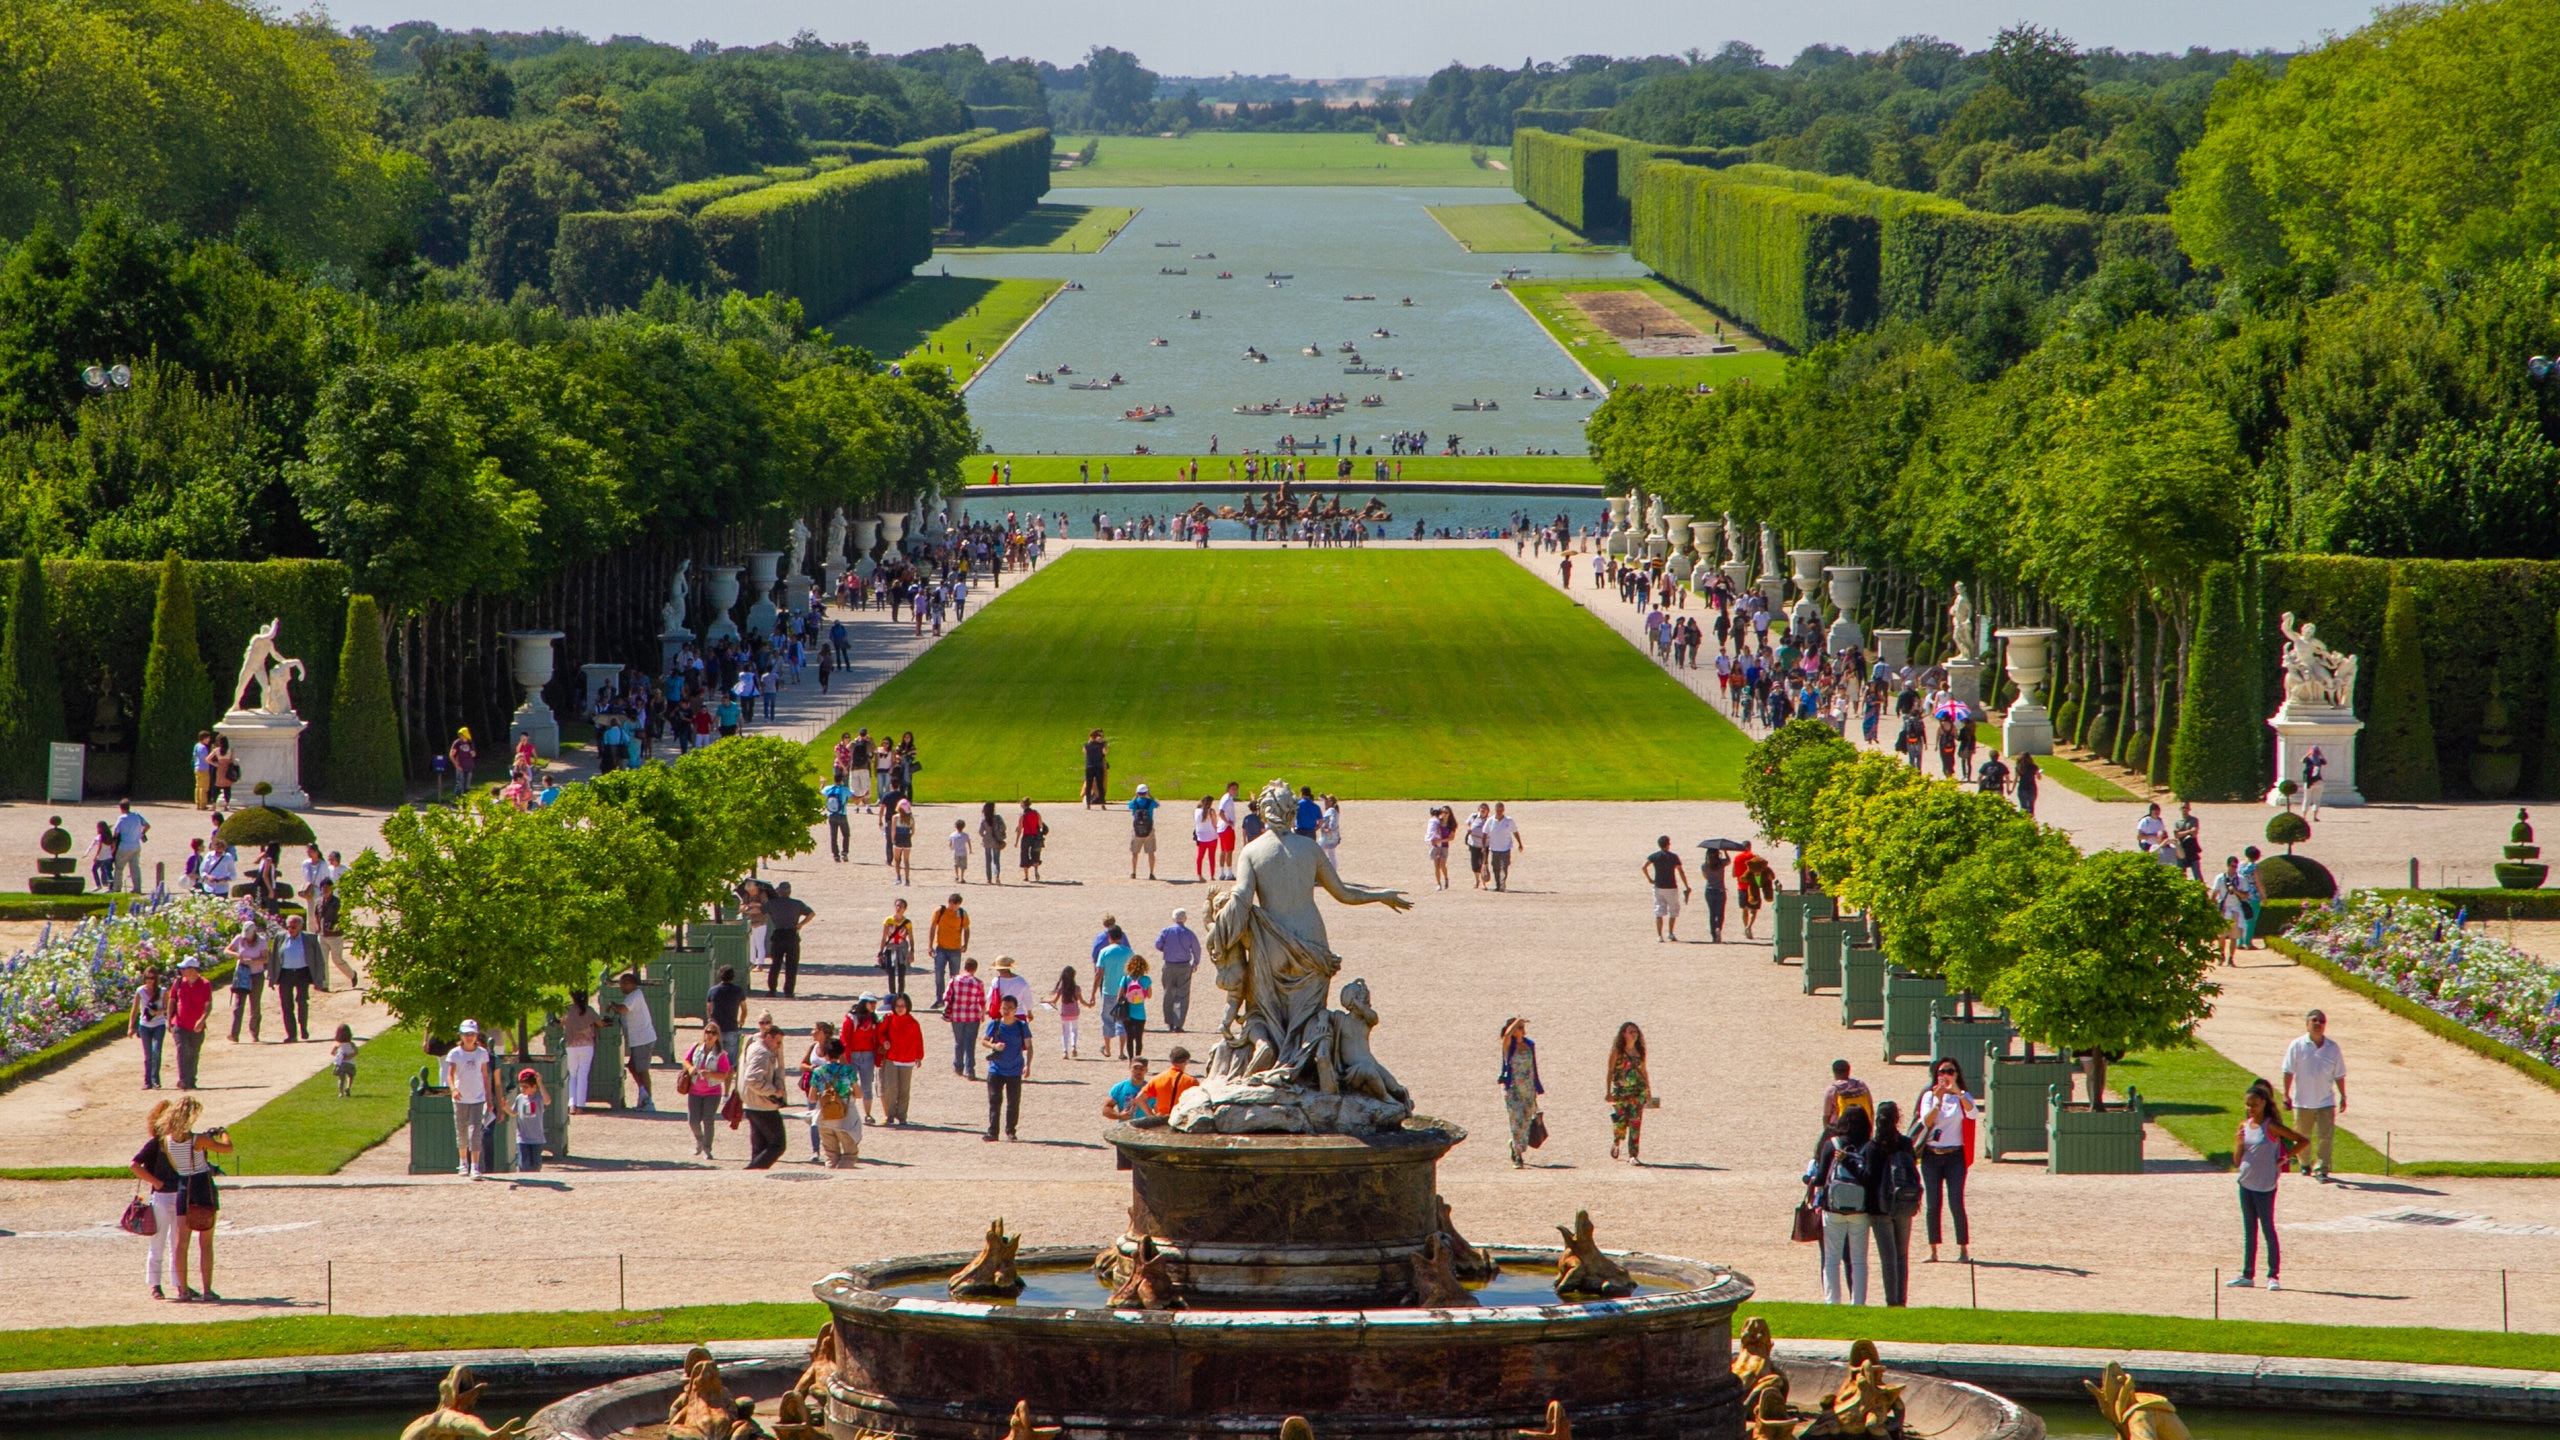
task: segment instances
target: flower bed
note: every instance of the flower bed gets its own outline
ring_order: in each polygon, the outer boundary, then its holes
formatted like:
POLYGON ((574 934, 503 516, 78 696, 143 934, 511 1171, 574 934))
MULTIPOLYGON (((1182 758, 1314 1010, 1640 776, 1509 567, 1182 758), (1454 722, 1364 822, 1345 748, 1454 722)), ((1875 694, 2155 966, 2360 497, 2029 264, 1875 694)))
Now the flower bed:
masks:
POLYGON ((2432 904, 2359 892, 2340 909, 2324 906, 2307 909, 2285 938, 2345 972, 2546 1064, 2560 1064, 2560 971, 2500 940, 2455 927, 2452 916, 2432 904))
POLYGON ((210 971, 237 922, 234 902, 212 897, 190 896, 169 900, 157 908, 55 927, 42 943, 0 960, 0 1065, 42 1051, 116 1015, 129 1006, 143 970, 155 965, 171 976, 179 962, 192 954, 210 971))

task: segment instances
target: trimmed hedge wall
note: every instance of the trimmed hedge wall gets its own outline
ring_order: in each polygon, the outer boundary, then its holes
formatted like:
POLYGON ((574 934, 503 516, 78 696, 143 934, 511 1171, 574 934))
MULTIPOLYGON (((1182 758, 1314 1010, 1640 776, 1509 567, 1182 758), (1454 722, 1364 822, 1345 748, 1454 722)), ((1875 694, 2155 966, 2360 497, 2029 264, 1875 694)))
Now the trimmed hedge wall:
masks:
POLYGON ((632 307, 660 278, 685 287, 710 279, 702 242, 688 214, 674 209, 571 213, 561 217, 552 265, 552 288, 559 305, 574 314, 632 307))
POLYGON ((1879 223, 1871 212, 1834 196, 1786 186, 1751 183, 1745 172, 1769 167, 1737 167, 1728 171, 1654 162, 1644 166, 1632 225, 1636 257, 1669 280, 1768 337, 1800 350, 1873 322, 1879 223))
POLYGON ((992 235, 1033 207, 1048 190, 1054 150, 1053 134, 1046 129, 1030 129, 972 142, 951 151, 947 208, 951 228, 968 236, 992 235))
POLYGON ((2085 281, 2096 268, 2100 228, 2093 216, 2052 209, 2005 215, 1975 211, 1949 203, 1902 208, 1884 221, 1877 310, 1884 318, 1925 318, 1953 298, 2010 281, 2039 296, 2053 294, 2085 281))
POLYGON ((1618 195, 1631 211, 1643 165, 1656 161, 1721 169, 1749 163, 1749 147, 1680 147, 1655 145, 1594 128, 1578 128, 1569 133, 1575 139, 1616 149, 1618 195))
POLYGON ((970 131, 912 141, 897 147, 899 155, 924 161, 928 169, 928 190, 931 209, 930 224, 935 229, 947 228, 950 223, 948 205, 951 154, 962 146, 992 136, 996 131, 981 128, 970 131))
POLYGON ((1593 241, 1616 242, 1625 239, 1629 214, 1620 194, 1620 151, 1614 147, 1534 129, 1515 130, 1512 145, 1513 187, 1529 205, 1593 241))
POLYGON ((813 316, 832 317, 909 274, 932 250, 926 165, 914 159, 851 166, 804 181, 772 186, 708 205, 694 218, 709 256, 741 289, 756 295, 775 291, 800 301, 813 316))

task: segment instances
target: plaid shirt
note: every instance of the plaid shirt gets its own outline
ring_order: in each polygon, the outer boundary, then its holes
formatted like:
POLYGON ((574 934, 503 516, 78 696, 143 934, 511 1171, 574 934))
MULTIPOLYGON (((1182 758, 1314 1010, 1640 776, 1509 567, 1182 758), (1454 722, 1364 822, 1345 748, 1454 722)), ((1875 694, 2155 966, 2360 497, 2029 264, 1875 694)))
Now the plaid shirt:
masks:
POLYGON ((943 997, 944 1018, 955 1025, 964 1024, 975 1025, 986 1017, 986 990, 983 982, 973 974, 964 973, 947 983, 943 997))

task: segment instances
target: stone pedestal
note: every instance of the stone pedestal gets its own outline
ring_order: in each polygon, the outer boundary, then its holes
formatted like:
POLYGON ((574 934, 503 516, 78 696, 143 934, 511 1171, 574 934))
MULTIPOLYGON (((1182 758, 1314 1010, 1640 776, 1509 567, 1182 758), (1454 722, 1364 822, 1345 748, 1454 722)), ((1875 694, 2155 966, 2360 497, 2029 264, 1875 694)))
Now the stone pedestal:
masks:
POLYGON ((708 596, 713 618, 701 637, 707 645, 739 638, 740 633, 731 613, 739 596, 741 567, 733 566, 707 566, 709 575, 708 596))
MULTIPOLYGON (((2323 808, 2353 808, 2366 803, 2356 785, 2355 752, 2356 736, 2365 725, 2348 708, 2305 705, 2290 699, 2267 723, 2276 733, 2275 774, 2278 783, 2290 779, 2299 787, 2303 757, 2316 745, 2326 759, 2321 802, 2323 808)), ((2265 800, 2273 807, 2286 803, 2281 792, 2272 785, 2265 800)))
POLYGON ((542 692, 555 671, 554 646, 564 633, 553 631, 505 632, 511 647, 511 677, 524 693, 523 702, 510 718, 509 739, 511 746, 519 736, 530 736, 538 758, 555 759, 559 751, 559 726, 556 716, 544 700, 542 692))
POLYGON ((658 672, 662 675, 672 672, 678 663, 685 648, 693 643, 696 637, 690 630, 677 630, 662 634, 659 638, 661 646, 661 663, 658 672))
POLYGON ((2050 716, 2038 694, 2049 676, 2049 644, 2057 632, 2046 628, 2020 628, 1998 631, 1998 637, 2006 641, 2006 666, 2009 679, 2019 687, 2019 699, 2007 710, 2002 727, 2002 750, 2011 755, 2051 755, 2053 738, 2050 716))
POLYGON ((782 552, 757 551, 746 554, 749 564, 746 586, 750 604, 743 626, 752 635, 770 634, 778 614, 773 598, 782 552))
POLYGON ((272 788, 262 802, 276 809, 299 810, 310 808, 311 799, 299 782, 299 738, 308 725, 296 715, 234 709, 214 726, 216 733, 228 739, 241 773, 234 792, 237 803, 256 804, 256 787, 262 781, 272 788))
POLYGON ((618 690, 623 667, 619 662, 584 663, 580 667, 583 683, 583 708, 591 716, 595 713, 601 697, 609 691, 618 690))
POLYGON ((1980 692, 1980 675, 1982 667, 1979 662, 1957 659, 1946 662, 1949 699, 1972 705, 1978 714, 1982 704, 1980 692))
POLYGON ((815 583, 809 576, 794 573, 782 581, 783 605, 787 613, 795 616, 806 612, 815 583))
POLYGON ((1913 632, 1906 629, 1879 629, 1873 633, 1877 661, 1899 671, 1908 664, 1909 643, 1913 632))

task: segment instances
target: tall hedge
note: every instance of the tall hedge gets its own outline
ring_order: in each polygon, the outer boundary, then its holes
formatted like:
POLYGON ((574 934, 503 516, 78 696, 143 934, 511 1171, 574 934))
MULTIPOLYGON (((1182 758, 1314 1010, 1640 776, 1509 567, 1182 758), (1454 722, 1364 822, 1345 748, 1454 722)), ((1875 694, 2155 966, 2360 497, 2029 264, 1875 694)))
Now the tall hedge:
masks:
POLYGON ((877 160, 903 158, 897 146, 860 141, 832 140, 809 141, 807 148, 813 156, 836 156, 849 163, 865 163, 877 160))
POLYGON ((55 663, 54 639, 48 613, 46 580, 40 563, 32 556, 20 557, 11 591, 11 610, 5 635, 0 635, 0 793, 17 800, 44 797, 52 742, 65 738, 64 712, 55 663))
POLYGON ((1972 211, 1949 202, 1902 207, 1883 220, 1877 310, 1884 319, 1925 319, 1953 299, 2007 282, 2038 296, 2056 294, 2080 283, 2096 270, 2100 226, 2093 217, 2077 212, 2049 211, 2007 214, 1972 211))
POLYGON ((2265 756, 2271 752, 2271 737, 2260 702, 2261 684, 2238 565, 2223 563, 2207 567, 2201 582, 2196 627, 2180 706, 2169 785, 2180 798, 2193 801, 2245 801, 2264 794, 2265 756))
POLYGON ((987 138, 997 132, 981 128, 953 134, 926 138, 906 143, 897 148, 900 155, 924 161, 928 169, 928 190, 931 227, 939 229, 949 226, 948 200, 951 155, 961 146, 987 138))
POLYGON ((1032 208, 1048 190, 1054 147, 1051 131, 1033 128, 971 142, 950 152, 948 210, 950 228, 969 236, 990 236, 1032 208))
POLYGON ((771 186, 707 205, 694 218, 709 256, 742 289, 755 295, 775 291, 801 301, 812 316, 832 318, 866 297, 901 280, 932 253, 927 165, 913 159, 852 166, 798 182, 771 186))
POLYGON ((329 750, 326 789, 332 799, 359 805, 394 806, 402 800, 405 790, 397 714, 385 653, 385 635, 374 596, 358 594, 348 598, 336 685, 331 701, 332 739, 329 750))
POLYGON ((1570 131, 1571 138, 1616 149, 1618 196, 1631 214, 1642 166, 1657 161, 1722 169, 1750 162, 1749 147, 1682 147, 1655 145, 1587 126, 1570 131))
POLYGON ((1728 171, 1651 162, 1644 167, 1633 224, 1636 256, 1666 278, 1764 335, 1799 350, 1873 323, 1879 221, 1862 207, 1825 193, 1750 182, 1745 172, 1768 167, 1737 167, 1728 171))
POLYGON ((554 298, 570 313, 592 313, 633 306, 660 279, 688 287, 708 278, 703 246, 689 216, 673 208, 619 212, 581 212, 561 216, 551 269, 554 298))
POLYGON ((2384 801, 2417 802, 2442 799, 2442 787, 2427 685, 2426 659, 2420 647, 2416 593, 2407 585, 2395 581, 2389 588, 2379 662, 2375 675, 2373 708, 2361 740, 2356 779, 2367 798, 2384 801))
POLYGON ((1512 150, 1513 187, 1528 204, 1590 240, 1604 242, 1624 240, 1629 216, 1619 193, 1619 151, 1613 147, 1532 128, 1514 131, 1512 150))
POLYGON ((192 750, 196 734, 218 719, 221 712, 199 648, 196 608, 185 563, 173 550, 161 565, 148 655, 145 662, 138 733, 132 774, 134 794, 148 800, 193 797, 192 750))

